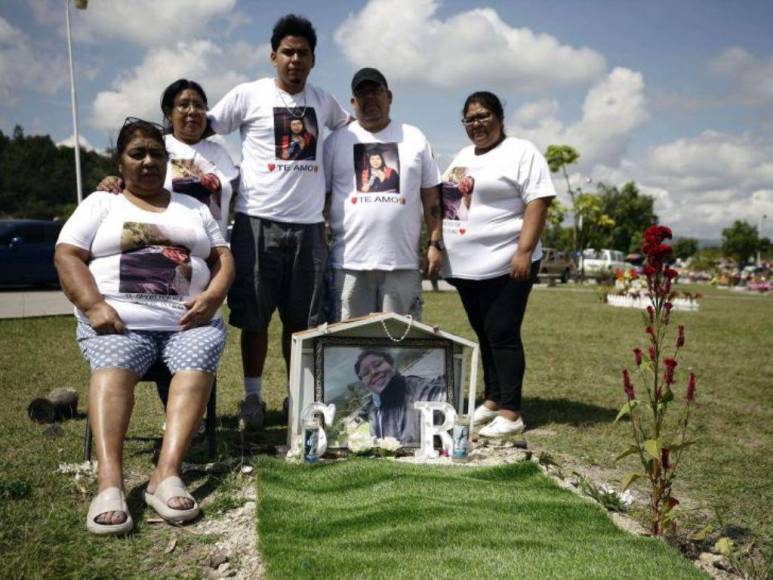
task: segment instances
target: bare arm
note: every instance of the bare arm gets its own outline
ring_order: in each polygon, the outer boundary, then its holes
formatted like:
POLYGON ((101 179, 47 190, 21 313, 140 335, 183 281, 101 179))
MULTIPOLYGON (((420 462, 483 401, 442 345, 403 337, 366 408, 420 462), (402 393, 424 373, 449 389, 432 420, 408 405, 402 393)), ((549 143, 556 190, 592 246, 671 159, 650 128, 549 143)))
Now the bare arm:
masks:
MULTIPOLYGON (((440 203, 440 187, 438 185, 433 187, 421 189, 421 197, 425 222, 430 241, 442 241, 442 213, 440 203)), ((427 266, 427 275, 431 277, 436 277, 440 272, 442 265, 442 252, 433 246, 429 246, 427 254, 428 263, 427 266)))
POLYGON ((70 244, 59 244, 56 248, 54 260, 62 288, 67 298, 82 312, 86 315, 93 329, 99 334, 108 334, 121 333, 125 330, 125 326, 118 314, 105 300, 103 295, 99 291, 95 281, 87 265, 90 257, 89 251, 70 244))
POLYGON ((511 277, 518 280, 527 280, 530 272, 532 254, 538 243, 546 222, 547 213, 552 197, 541 197, 528 203, 524 213, 523 224, 519 238, 517 250, 511 261, 511 277))
POLYGON ((185 330, 209 323, 226 298, 228 290, 233 282, 235 273, 233 257, 229 249, 224 246, 213 247, 207 260, 211 273, 210 284, 202 293, 185 303, 187 311, 180 320, 179 323, 185 330))

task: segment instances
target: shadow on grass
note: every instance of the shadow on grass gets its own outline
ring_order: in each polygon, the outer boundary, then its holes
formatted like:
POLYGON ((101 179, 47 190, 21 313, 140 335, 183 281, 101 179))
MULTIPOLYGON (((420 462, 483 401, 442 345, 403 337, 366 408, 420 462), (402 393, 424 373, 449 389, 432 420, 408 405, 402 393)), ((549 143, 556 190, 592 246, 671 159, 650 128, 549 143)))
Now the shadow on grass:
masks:
POLYGON ((611 423, 617 415, 617 410, 568 399, 551 399, 535 397, 525 397, 523 406, 525 417, 529 428, 533 429, 547 424, 556 423, 574 426, 587 426, 600 423, 611 423))

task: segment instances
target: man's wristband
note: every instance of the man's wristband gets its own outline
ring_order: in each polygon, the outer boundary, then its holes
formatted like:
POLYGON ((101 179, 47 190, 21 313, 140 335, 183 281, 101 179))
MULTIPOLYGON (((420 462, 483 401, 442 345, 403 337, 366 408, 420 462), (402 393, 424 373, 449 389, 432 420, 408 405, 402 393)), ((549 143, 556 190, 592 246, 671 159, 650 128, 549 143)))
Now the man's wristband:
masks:
POLYGON ((435 247, 437 249, 442 252, 445 251, 445 247, 442 241, 443 240, 430 240, 427 244, 427 248, 431 247, 435 247))

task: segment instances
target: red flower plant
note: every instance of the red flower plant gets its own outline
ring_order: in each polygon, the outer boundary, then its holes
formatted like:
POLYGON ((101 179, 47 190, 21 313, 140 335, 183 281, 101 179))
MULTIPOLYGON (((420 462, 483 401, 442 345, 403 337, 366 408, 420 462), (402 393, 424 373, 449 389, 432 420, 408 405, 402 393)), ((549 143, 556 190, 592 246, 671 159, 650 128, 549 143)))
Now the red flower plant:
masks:
POLYGON ((627 416, 631 418, 633 444, 621 457, 634 454, 640 458, 641 470, 628 475, 624 485, 625 489, 638 478, 644 478, 649 482, 650 492, 651 533, 656 536, 673 526, 673 510, 680 503, 672 494, 672 486, 683 452, 692 442, 687 439, 687 429, 691 405, 696 395, 696 375, 690 372, 685 395, 685 400, 675 432, 669 433, 674 422, 665 420, 669 406, 675 401, 672 387, 677 379, 678 355, 685 344, 685 329, 683 324, 678 325, 674 352, 667 352, 667 337, 673 306, 672 299, 677 295, 672 286, 679 273, 667 265, 672 255, 672 249, 665 241, 672 238, 671 229, 656 224, 644 231, 642 249, 645 256, 643 271, 646 280, 650 304, 643 316, 649 359, 645 364, 642 348, 636 346, 633 351, 641 382, 640 399, 636 399, 634 381, 627 369, 623 370, 623 389, 627 400, 618 414, 618 419, 627 416))

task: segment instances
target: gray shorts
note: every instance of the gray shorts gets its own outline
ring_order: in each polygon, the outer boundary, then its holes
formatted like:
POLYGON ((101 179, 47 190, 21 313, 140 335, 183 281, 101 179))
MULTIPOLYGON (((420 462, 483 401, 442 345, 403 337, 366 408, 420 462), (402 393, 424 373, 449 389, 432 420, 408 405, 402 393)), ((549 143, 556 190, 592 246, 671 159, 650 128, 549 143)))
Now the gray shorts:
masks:
POLYGON ((220 358, 225 347, 226 331, 222 319, 218 318, 207 325, 180 331, 156 331, 128 330, 121 334, 98 334, 87 324, 79 321, 76 330, 76 338, 81 351, 90 364, 92 371, 105 368, 121 368, 129 370, 142 377, 160 356, 172 374, 185 370, 195 370, 216 374, 220 358))
POLYGON ((285 327, 292 331, 304 330, 320 323, 320 309, 322 305, 323 277, 327 262, 327 246, 324 235, 324 223, 298 224, 283 223, 237 213, 231 240, 231 248, 235 262, 236 276, 228 296, 228 304, 231 311, 229 321, 231 325, 248 331, 265 331, 269 326, 274 310, 279 310, 280 317, 285 327))
POLYGON ((392 312, 411 316, 420 321, 422 309, 421 276, 419 270, 372 270, 364 271, 337 269, 334 272, 334 315, 336 321, 367 315, 374 312, 392 312))

